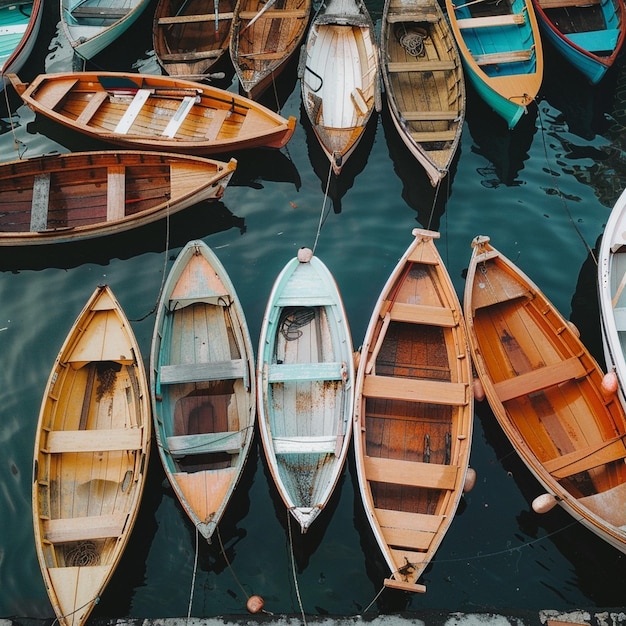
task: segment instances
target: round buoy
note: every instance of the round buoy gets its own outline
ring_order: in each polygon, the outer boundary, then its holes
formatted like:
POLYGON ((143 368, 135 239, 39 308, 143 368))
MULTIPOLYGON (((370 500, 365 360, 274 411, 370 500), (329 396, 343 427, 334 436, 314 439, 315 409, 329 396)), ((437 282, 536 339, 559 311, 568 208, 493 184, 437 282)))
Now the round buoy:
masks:
POLYGON ((306 263, 310 262, 313 256, 312 250, 306 247, 303 247, 298 250, 297 256, 299 263, 306 263))
POLYGON ((248 611, 253 614, 257 613, 263 609, 264 605, 264 601, 262 597, 257 595, 254 595, 249 598, 246 605, 248 611))
POLYGON ((557 500, 555 496, 548 493, 544 493, 534 499, 532 503, 532 507, 535 512, 541 514, 546 513, 552 509, 557 504, 557 500))
POLYGON ((617 392, 618 386, 618 381, 616 373, 614 371, 610 371, 605 374, 602 380, 601 386, 602 392, 606 395, 611 395, 617 392))
POLYGON ((485 399, 485 394, 484 389, 481 382, 479 378, 473 378, 473 391, 474 397, 477 401, 481 402, 485 399))
POLYGON ((466 473, 464 485, 463 490, 464 494, 470 491, 474 488, 476 482, 477 476, 476 471, 472 468, 468 468, 466 473))
POLYGON ((580 338, 580 332, 576 325, 573 322, 569 321, 567 323, 571 330, 576 336, 576 337, 580 338))

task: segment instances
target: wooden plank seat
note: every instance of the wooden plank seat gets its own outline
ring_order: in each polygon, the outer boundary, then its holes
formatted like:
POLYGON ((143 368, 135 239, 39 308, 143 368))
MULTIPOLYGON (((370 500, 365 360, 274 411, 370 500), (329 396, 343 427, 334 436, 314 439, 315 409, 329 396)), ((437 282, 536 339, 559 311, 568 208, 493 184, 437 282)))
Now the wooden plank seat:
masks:
POLYGON ((241 451, 244 441, 244 431, 228 431, 226 432, 205 433, 186 435, 180 435, 167 437, 168 452, 175 458, 190 455, 194 455, 225 452, 235 454, 241 451))
POLYGON ((432 61, 398 62, 388 62, 387 67, 388 71, 393 73, 402 72, 427 71, 447 71, 455 69, 456 65, 454 61, 444 61, 434 60, 432 61))
POLYGON ((338 362, 319 362, 315 363, 272 364, 269 366, 268 383, 294 382, 318 381, 333 380, 341 380, 346 372, 345 364, 338 362))
POLYGON ((456 383, 422 379, 370 375, 365 377, 363 388, 363 395, 370 398, 395 399, 415 402, 461 406, 468 402, 468 385, 461 383, 456 383))
POLYGON ((192 51, 180 53, 163 53, 159 56, 163 61, 178 62, 190 61, 214 58, 220 56, 223 52, 221 49, 219 50, 208 50, 192 51))
POLYGON ((614 307, 614 315, 616 327, 618 332, 621 331, 626 331, 626 307, 614 307))
POLYGON ((456 120, 459 116, 459 111, 443 110, 426 110, 424 111, 406 111, 402 112, 402 117, 408 121, 451 121, 456 120))
POLYGON ((390 12, 387 16, 387 22, 391 24, 399 23, 418 22, 435 23, 439 22, 440 18, 436 13, 425 11, 420 12, 416 11, 410 14, 406 13, 395 14, 390 12))
POLYGON ((418 143, 453 141, 456 137, 457 134, 455 130, 447 130, 443 131, 426 131, 416 132, 414 131, 410 133, 411 137, 418 143))
POLYGON ((50 453, 89 452, 89 453, 110 451, 141 450, 143 430, 139 428, 121 428, 117 429, 78 430, 70 431, 52 431, 48 433, 47 444, 43 451, 50 453))
POLYGON ((433 536, 438 530, 445 518, 441 515, 431 515, 376 508, 376 516, 386 541, 391 547, 423 551, 427 550, 430 546, 433 536))
POLYGON ((99 19, 118 20, 124 18, 130 12, 130 8, 118 7, 91 6, 79 5, 70 11, 71 15, 78 20, 87 19, 99 19))
POLYGON ((571 33, 565 35, 571 42, 580 47, 591 52, 595 52, 612 51, 616 46, 620 33, 620 29, 608 29, 604 30, 571 33))
POLYGON ((338 438, 335 434, 334 436, 307 436, 275 437, 272 439, 274 448, 276 454, 334 454, 338 448, 338 438))
POLYGON ((620 435, 615 437, 557 457, 549 460, 544 463, 545 469, 557 479, 565 478, 574 474, 592 469, 600 466, 626 457, 626 446, 624 441, 625 435, 620 435))
MULTIPOLYGON (((214 13, 206 13, 208 14, 186 15, 177 15, 158 18, 158 25, 166 25, 183 24, 199 22, 208 22, 215 21, 216 17, 214 13)), ((217 17, 218 21, 227 20, 232 20, 234 16, 234 12, 226 12, 222 13, 218 13, 217 17)))
POLYGON ((245 363, 243 359, 235 359, 233 360, 216 362, 200 363, 194 363, 174 365, 163 365, 160 369, 160 384, 171 384, 188 383, 243 378, 245 371, 245 363))
POLYGON ((476 63, 481 66, 486 65, 492 65, 506 63, 512 63, 528 61, 532 58, 533 49, 524 49, 507 52, 484 54, 473 56, 476 63))
POLYGON ((277 302, 277 306, 282 307, 306 307, 329 306, 336 304, 335 300, 331 295, 325 294, 313 294, 300 293, 290 296, 284 295, 279 298, 277 302))
POLYGON ((219 134, 223 124, 229 115, 229 111, 226 109, 213 109, 213 115, 205 132, 205 138, 211 140, 215 140, 219 134))
POLYGON ((76 120, 76 123, 82 125, 87 125, 101 106, 107 99, 110 96, 106 90, 95 92, 85 107, 76 120))
POLYGON ((544 9, 553 9, 575 7, 588 7, 601 4, 601 0, 539 0, 539 6, 544 9))
POLYGON ((62 519, 51 519, 42 521, 45 540, 55 544, 76 541, 84 541, 117 537, 122 534, 127 518, 127 513, 62 519))
POLYGON ((495 391, 499 398, 503 402, 539 391, 586 375, 586 370, 578 357, 571 357, 560 362, 538 368, 494 384, 495 391))
POLYGON ((139 114, 143 106, 151 94, 153 90, 145 89, 138 89, 127 109, 114 130, 115 134, 127 134, 130 128, 139 114))
POLYGON ((185 96, 182 100, 178 108, 168 123, 162 134, 163 137, 173 138, 180 128, 190 111, 199 99, 199 96, 185 96))
POLYGON ((122 165, 108 167, 107 178, 107 221, 116 221, 124 218, 126 213, 126 184, 125 167, 122 165))
POLYGON ((458 471, 457 466, 431 463, 424 463, 377 457, 365 456, 364 461, 365 475, 368 481, 433 489, 454 490, 458 471))
POLYGON ((43 173, 34 176, 31 206, 31 211, 30 232, 41 232, 46 230, 48 225, 48 214, 50 190, 50 173, 43 173))
POLYGON ((520 25, 525 23, 525 15, 522 13, 516 13, 514 14, 493 15, 491 16, 466 18, 457 20, 457 24, 460 29, 494 27, 498 27, 512 25, 520 25))
POLYGON ((308 17, 309 13, 308 11, 301 9, 293 9, 289 10, 277 9, 267 9, 260 16, 258 11, 240 11, 239 14, 240 19, 245 20, 252 20, 255 16, 259 15, 259 19, 276 18, 290 19, 295 18, 303 18, 308 17))
POLYGON ((452 310, 442 307, 395 302, 389 311, 390 316, 392 321, 415 323, 451 327, 456 326, 457 321, 452 310))

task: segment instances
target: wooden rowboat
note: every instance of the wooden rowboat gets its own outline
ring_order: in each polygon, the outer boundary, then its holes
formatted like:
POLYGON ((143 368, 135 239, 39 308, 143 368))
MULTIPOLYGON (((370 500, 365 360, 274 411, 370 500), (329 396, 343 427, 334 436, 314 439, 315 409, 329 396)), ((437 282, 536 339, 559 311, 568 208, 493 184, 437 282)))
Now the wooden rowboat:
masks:
POLYGON ((37 112, 63 125, 93 138, 129 148, 166 151, 200 155, 222 153, 258 147, 280 148, 286 144, 293 134, 296 120, 293 116, 287 120, 263 106, 242 96, 212 86, 162 75, 132 74, 109 72, 72 72, 53 74, 39 74, 30 85, 22 83, 16 75, 10 75, 11 81, 27 105, 37 112))
POLYGON ((155 54, 161 66, 167 74, 193 80, 199 80, 206 76, 215 65, 228 54, 230 35, 236 0, 213 0, 212 5, 203 0, 188 0, 184 2, 177 0, 159 0, 155 10, 153 26, 153 42, 155 54))
POLYGON ((468 488, 473 471, 468 468, 472 434, 473 406, 471 363, 467 349, 465 328, 460 305, 449 276, 433 242, 438 233, 414 228, 414 240, 393 270, 378 299, 368 325, 359 360, 355 390, 354 443, 359 488, 366 515, 391 574, 384 582, 385 586, 415 592, 426 592, 426 587, 418 581, 434 556, 453 519, 464 488, 468 488))
POLYGON ((474 239, 464 298, 464 306, 470 346, 476 370, 496 419, 524 463, 547 492, 534 500, 533 507, 537 512, 545 512, 558 503, 578 521, 618 550, 626 553, 626 416, 616 393, 608 395, 602 391, 603 373, 574 330, 533 282, 507 258, 491 246, 488 237, 481 236, 474 239))
POLYGON ((280 74, 298 49, 307 32, 311 9, 311 0, 238 0, 235 12, 230 42, 230 55, 237 74, 242 91, 250 98, 257 99, 272 83, 280 74))
POLYGON ((467 77, 472 83, 478 93, 492 109, 506 121, 509 128, 513 129, 521 117, 535 100, 542 82, 544 65, 541 38, 531 0, 503 0, 499 2, 456 0, 446 0, 447 13, 452 31, 457 42, 467 77))
POLYGON ((63 30, 74 52, 80 57, 87 60, 91 59, 112 43, 121 35, 135 22, 150 3, 150 0, 60 0, 60 13, 63 30))
POLYGON ((237 161, 224 162, 175 154, 152 152, 99 151, 45 156, 0 164, 0 246, 10 246, 59 243, 113 234, 151 223, 203 201, 220 199, 235 170, 237 161))
MULTIPOLYGON (((2 75, 20 71, 30 55, 34 47, 40 29, 43 12, 43 0, 24 0, 14 1, 0 0, 0 71, 2 75)), ((4 88, 5 82, 4 77, 0 84, 0 90, 4 88)))
POLYGON ((601 319, 601 332, 604 354, 607 370, 615 373, 623 396, 626 389, 626 229, 626 192, 623 192, 612 209, 603 234, 598 257, 598 288, 601 319))
POLYGON ((339 174, 343 165, 356 148, 374 109, 380 112, 379 53, 373 24, 363 0, 330 0, 322 4, 312 21, 305 44, 302 49, 299 67, 303 105, 316 136, 329 159, 334 173, 339 174))
POLYGON ((138 346, 129 323, 109 287, 100 285, 92 295, 67 336, 54 365, 43 398, 35 442, 32 501, 36 550, 46 588, 60 626, 80 626, 84 624, 110 579, 126 546, 138 513, 148 462, 151 428, 148 384, 138 346))
POLYGON ((533 0, 533 4, 542 33, 571 65, 579 71, 593 84, 597 84, 614 64, 623 45, 626 34, 626 7, 623 0, 533 0))
POLYGON ((186 244, 175 261, 166 280, 158 306, 150 360, 150 386, 158 449, 165 472, 178 500, 200 534, 209 541, 221 519, 241 476, 253 441, 256 405, 253 350, 244 314, 233 285, 218 258, 201 239, 186 244))
POLYGON ((437 0, 386 0, 383 10, 381 36, 381 64, 386 96, 393 123, 406 146, 426 171, 433 186, 437 186, 447 174, 459 143, 464 122, 466 98, 462 64, 454 38, 437 0))
POLYGON ((341 297, 333 277, 325 265, 306 248, 301 248, 297 257, 288 262, 275 281, 262 322, 258 356, 257 379, 259 422, 265 457, 276 486, 288 510, 305 533, 327 504, 341 475, 350 442, 354 375, 351 335, 341 297))

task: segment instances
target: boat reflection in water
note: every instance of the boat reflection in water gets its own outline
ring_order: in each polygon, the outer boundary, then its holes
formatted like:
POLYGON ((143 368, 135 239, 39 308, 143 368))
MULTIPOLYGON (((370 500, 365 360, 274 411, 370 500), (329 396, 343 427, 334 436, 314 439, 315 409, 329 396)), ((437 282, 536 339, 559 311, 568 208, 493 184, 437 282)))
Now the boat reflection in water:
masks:
POLYGON ((417 214, 416 219, 422 227, 431 230, 438 231, 448 198, 449 198, 461 150, 460 143, 452 161, 450 169, 438 189, 433 187, 425 170, 405 145, 393 123, 388 107, 384 106, 381 115, 382 125, 390 157, 394 166, 394 170, 402 182, 402 198, 417 214))
POLYGON ((314 132, 313 127, 302 105, 300 111, 300 122, 305 131, 306 141, 310 161, 315 173, 321 181, 321 189, 323 193, 327 191, 328 198, 332 201, 334 213, 339 214, 342 209, 342 199, 354 183, 356 177, 366 166, 374 142, 378 121, 377 113, 373 113, 355 150, 343 166, 339 175, 333 173, 328 157, 324 152, 314 132))
POLYGON ((296 166, 289 156, 282 151, 268 148, 257 149, 239 152, 234 155, 237 161, 237 167, 228 186, 247 186, 257 190, 263 188, 262 181, 292 183, 298 191, 301 186, 301 178, 296 166))
POLYGON ((41 270, 49 268, 70 269, 88 263, 108 265, 112 259, 128 259, 150 252, 160 253, 166 250, 181 247, 191 239, 204 237, 236 227, 241 233, 245 232, 245 219, 236 216, 220 201, 212 201, 199 203, 169 217, 147 225, 117 234, 86 240, 59 244, 17 247, 0 247, 0 271, 41 270))
POLYGON ((536 130, 537 106, 533 104, 521 118, 513 130, 509 130, 505 121, 492 111, 488 105, 479 97, 469 83, 467 87, 468 92, 466 118, 468 129, 473 141, 471 151, 484 157, 490 163, 477 170, 481 178, 481 183, 484 187, 493 188, 501 185, 510 186, 518 186, 522 184, 517 178, 518 174, 524 167, 524 163, 529 157, 529 152, 536 130))

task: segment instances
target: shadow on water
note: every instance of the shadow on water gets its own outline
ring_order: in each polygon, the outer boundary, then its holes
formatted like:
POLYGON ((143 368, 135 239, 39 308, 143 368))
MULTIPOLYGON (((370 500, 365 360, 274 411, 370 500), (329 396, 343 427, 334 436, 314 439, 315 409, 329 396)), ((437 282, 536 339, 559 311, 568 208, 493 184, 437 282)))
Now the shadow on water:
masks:
POLYGON ((187 241, 236 228, 243 234, 246 229, 244 218, 237 217, 220 201, 199 203, 169 217, 151 224, 113 235, 68 243, 17 247, 0 246, 0 271, 41 270, 48 268, 70 269, 88 263, 92 263, 107 266, 112 259, 126 259, 150 252, 162 252, 166 250, 183 246, 187 241))
POLYGON ((237 160, 237 167, 229 184, 231 186, 245 186, 255 189, 263 189, 262 181, 292 183, 298 191, 301 186, 301 178, 296 166, 289 156, 281 150, 269 148, 257 148, 257 149, 239 152, 233 155, 237 160))
POLYGON ((432 230, 439 231, 440 220, 444 213, 447 201, 450 195, 456 169, 461 150, 459 145, 448 175, 444 178, 438 190, 433 187, 425 170, 405 145, 393 123, 388 106, 384 104, 381 116, 381 121, 390 157, 397 175, 403 184, 402 197, 409 207, 417 213, 416 219, 422 227, 432 230))
POLYGON ((303 105, 301 103, 300 112, 300 123, 305 131, 307 149, 311 164, 315 173, 321 181, 321 189, 324 194, 328 188, 328 198, 332 201, 334 214, 340 214, 342 209, 342 200, 345 195, 353 186, 356 178, 366 166, 373 145, 378 123, 378 116, 375 112, 370 119, 360 140, 355 150, 343 165, 339 176, 332 171, 330 162, 319 142, 303 105))
POLYGON ((492 188, 502 185, 509 187, 518 186, 522 184, 517 178, 529 156, 529 152, 536 129, 537 106, 533 104, 521 118, 513 130, 509 130, 506 122, 491 109, 474 90, 471 83, 467 81, 467 97, 466 122, 473 141, 471 151, 482 156, 489 161, 489 165, 478 169, 482 186, 492 188))

